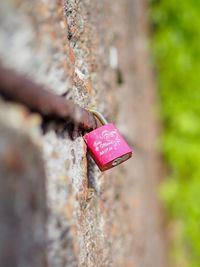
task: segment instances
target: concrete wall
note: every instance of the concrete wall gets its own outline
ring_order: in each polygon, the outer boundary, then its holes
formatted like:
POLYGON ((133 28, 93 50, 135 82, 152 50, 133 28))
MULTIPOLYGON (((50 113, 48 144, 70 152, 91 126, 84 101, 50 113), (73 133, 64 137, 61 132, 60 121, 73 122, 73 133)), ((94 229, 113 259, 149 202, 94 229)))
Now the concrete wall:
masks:
MULTIPOLYGON (((135 149, 135 156, 128 162, 114 169, 102 174, 89 156, 86 156, 86 147, 81 136, 72 141, 63 129, 51 124, 44 135, 41 130, 39 117, 27 115, 27 111, 17 105, 0 102, 1 112, 0 120, 13 130, 17 128, 18 134, 29 136, 40 149, 40 154, 44 161, 46 176, 46 201, 48 216, 46 225, 47 237, 47 264, 52 267, 106 267, 110 266, 121 267, 165 267, 165 252, 159 205, 155 193, 159 174, 158 157, 155 149, 157 134, 157 124, 153 110, 155 105, 154 88, 148 54, 146 20, 145 22, 146 10, 143 1, 115 0, 116 1, 96 0, 42 0, 29 1, 15 0, 10 1, 2 0, 0 10, 0 58, 4 65, 13 68, 20 73, 25 73, 36 82, 46 85, 56 94, 62 95, 85 108, 94 108, 104 113, 110 120, 115 121, 118 127, 135 149)), ((37 167, 36 161, 33 165, 37 167)))

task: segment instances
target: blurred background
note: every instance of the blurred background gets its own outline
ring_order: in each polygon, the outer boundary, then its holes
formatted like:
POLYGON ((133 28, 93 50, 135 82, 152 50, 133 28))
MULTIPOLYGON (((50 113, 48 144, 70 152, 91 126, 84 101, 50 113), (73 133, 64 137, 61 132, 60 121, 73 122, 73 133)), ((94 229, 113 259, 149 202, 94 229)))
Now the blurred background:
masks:
MULTIPOLYGON (((200 267, 200 83, 200 0, 117 0, 113 1, 83 0, 2 0, 0 4, 0 266, 5 267, 157 267, 200 267), (101 173, 92 158, 88 155, 86 146, 80 133, 72 140, 69 128, 73 130, 73 126, 67 122, 56 121, 54 116, 45 117, 41 112, 33 112, 31 105, 31 97, 27 99, 25 79, 44 87, 53 95, 58 95, 84 108, 92 108, 101 112, 109 121, 113 121, 134 151, 132 159, 111 170, 101 173), (19 95, 14 93, 15 83, 23 92, 19 95), (12 83, 15 75, 19 75, 16 82, 12 83)), ((43 103, 40 95, 37 99, 37 103, 43 103)), ((44 109, 48 111, 48 100, 44 109)))
POLYGON ((152 55, 153 55, 158 92, 160 100, 160 115, 163 127, 161 138, 160 147, 163 154, 166 165, 166 176, 161 188, 161 196, 167 208, 170 235, 172 239, 170 243, 171 256, 176 265, 174 266, 199 266, 200 262, 199 223, 199 196, 200 156, 199 152, 200 144, 199 138, 200 130, 200 75, 199 54, 200 40, 199 36, 200 26, 199 16, 200 6, 198 1, 151 1, 150 6, 151 33, 152 55))

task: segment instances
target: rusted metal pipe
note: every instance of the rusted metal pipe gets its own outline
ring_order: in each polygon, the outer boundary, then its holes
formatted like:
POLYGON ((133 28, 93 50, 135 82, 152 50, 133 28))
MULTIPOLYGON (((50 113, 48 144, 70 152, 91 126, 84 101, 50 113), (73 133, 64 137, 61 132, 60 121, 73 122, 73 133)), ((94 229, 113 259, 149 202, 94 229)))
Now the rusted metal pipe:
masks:
POLYGON ((20 103, 26 106, 30 110, 39 113, 44 119, 53 120, 59 122, 66 121, 66 122, 74 124, 75 128, 78 128, 82 130, 89 131, 95 129, 97 126, 97 122, 93 114, 70 101, 65 99, 62 97, 51 93, 41 85, 35 83, 25 76, 17 73, 13 70, 6 68, 0 63, 0 94, 7 100, 20 103))

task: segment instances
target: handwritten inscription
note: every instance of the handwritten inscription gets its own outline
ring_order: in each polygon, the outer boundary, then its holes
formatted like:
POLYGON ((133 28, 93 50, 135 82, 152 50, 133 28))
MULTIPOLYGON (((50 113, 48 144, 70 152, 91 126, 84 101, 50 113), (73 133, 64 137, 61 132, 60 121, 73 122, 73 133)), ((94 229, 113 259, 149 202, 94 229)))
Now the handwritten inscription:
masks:
POLYGON ((99 136, 98 134, 97 141, 96 139, 93 145, 94 145, 95 151, 99 152, 100 157, 101 156, 107 153, 117 149, 119 147, 120 143, 120 138, 119 138, 117 130, 110 131, 106 130, 104 130, 99 136))

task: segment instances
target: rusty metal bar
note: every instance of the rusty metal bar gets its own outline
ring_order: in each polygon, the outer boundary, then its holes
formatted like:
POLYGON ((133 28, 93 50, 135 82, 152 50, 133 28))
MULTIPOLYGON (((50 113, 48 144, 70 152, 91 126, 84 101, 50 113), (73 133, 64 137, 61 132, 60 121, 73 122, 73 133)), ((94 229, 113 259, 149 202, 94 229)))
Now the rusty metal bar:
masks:
POLYGON ((42 86, 35 83, 25 76, 18 74, 13 70, 6 68, 0 63, 0 95, 7 99, 7 100, 17 102, 22 104, 29 108, 32 111, 39 113, 43 118, 47 118, 48 120, 63 121, 73 123, 77 127, 83 130, 89 131, 95 129, 97 126, 97 122, 93 114, 70 101, 65 99, 62 97, 51 93, 46 89, 42 86))

